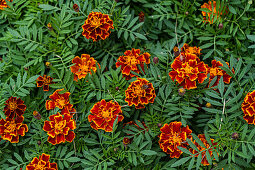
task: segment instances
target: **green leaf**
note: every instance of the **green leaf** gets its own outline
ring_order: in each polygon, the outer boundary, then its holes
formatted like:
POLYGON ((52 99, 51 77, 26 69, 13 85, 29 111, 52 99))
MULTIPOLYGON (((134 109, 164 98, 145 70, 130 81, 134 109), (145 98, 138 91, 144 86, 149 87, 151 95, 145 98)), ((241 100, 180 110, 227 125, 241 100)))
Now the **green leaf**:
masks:
POLYGON ((156 155, 157 153, 157 152, 150 150, 145 150, 141 151, 142 154, 147 155, 156 155))
POLYGON ((67 159, 66 160, 66 161, 71 162, 79 162, 80 160, 80 158, 76 157, 71 157, 67 159))
POLYGON ((170 166, 172 167, 176 167, 182 165, 188 161, 190 158, 191 160, 191 156, 187 157, 186 157, 176 161, 175 163, 170 166))

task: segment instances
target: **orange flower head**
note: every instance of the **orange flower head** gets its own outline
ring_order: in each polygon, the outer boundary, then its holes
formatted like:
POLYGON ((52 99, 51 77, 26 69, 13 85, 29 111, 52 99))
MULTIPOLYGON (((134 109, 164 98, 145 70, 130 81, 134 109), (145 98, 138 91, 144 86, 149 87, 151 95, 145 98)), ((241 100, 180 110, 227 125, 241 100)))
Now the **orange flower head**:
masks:
POLYGON ((91 127, 96 130, 101 129, 107 132, 112 132, 113 125, 115 120, 118 119, 118 122, 120 122, 124 119, 124 115, 123 117, 121 107, 117 102, 113 102, 111 101, 107 102, 103 99, 95 104, 94 105, 90 111, 91 113, 88 117, 88 121, 91 122, 91 127))
POLYGON ((105 40, 109 36, 111 32, 110 29, 114 29, 113 22, 109 17, 109 15, 105 14, 100 13, 102 12, 91 12, 88 16, 88 17, 83 26, 82 27, 83 30, 82 35, 86 37, 88 39, 93 39, 93 41, 105 40))
POLYGON ((3 119, 0 120, 0 136, 1 136, 3 140, 7 140, 11 142, 12 143, 18 143, 19 141, 19 135, 24 136, 28 129, 27 125, 22 123, 24 119, 24 117, 23 116, 19 116, 14 119, 9 118, 3 119))
POLYGON ((17 100, 17 97, 10 97, 6 102, 4 109, 5 114, 7 117, 12 119, 13 118, 16 116, 22 116, 24 113, 26 109, 26 105, 24 105, 24 101, 22 101, 19 97, 17 100))
POLYGON ((140 66, 144 72, 144 63, 147 64, 151 63, 150 62, 150 54, 146 52, 147 53, 140 54, 140 49, 136 49, 132 48, 132 50, 128 50, 125 52, 124 53, 125 55, 119 57, 116 63, 116 66, 117 68, 121 66, 122 73, 125 78, 126 76, 126 80, 128 80, 132 78, 133 77, 138 77, 130 72, 133 71, 139 74, 140 72, 138 65, 140 65, 140 66))
POLYGON ((183 152, 177 148, 179 146, 185 148, 186 148, 188 144, 186 141, 187 138, 189 138, 190 140, 191 136, 192 130, 190 130, 188 124, 186 127, 182 127, 181 128, 182 124, 181 122, 174 121, 176 122, 172 122, 169 124, 164 124, 164 126, 159 130, 161 131, 159 143, 161 149, 168 154, 170 154, 170 157, 173 158, 179 158, 180 156, 183 152))
POLYGON ((42 87, 43 85, 43 91, 49 91, 49 84, 50 84, 54 83, 51 81, 54 79, 49 76, 45 75, 42 76, 44 77, 40 76, 38 77, 36 81, 37 85, 37 87, 42 87))
POLYGON ((146 105, 150 103, 153 103, 156 96, 155 91, 151 82, 150 84, 149 81, 143 78, 137 78, 137 80, 131 83, 125 92, 126 97, 125 100, 128 104, 130 106, 135 105, 136 109, 141 109, 146 107, 143 105, 146 105))
POLYGON ((71 115, 67 114, 62 115, 59 113, 49 116, 49 120, 51 121, 45 121, 44 123, 43 130, 46 131, 49 136, 48 137, 48 142, 54 145, 58 144, 63 143, 66 141, 68 142, 72 142, 75 137, 75 133, 72 130, 76 129, 76 124, 71 115))
MULTIPOLYGON (((220 19, 221 21, 221 14, 222 16, 228 13, 228 9, 225 10, 225 13, 224 11, 220 13, 221 9, 218 10, 220 11, 216 11, 216 1, 209 0, 209 2, 208 3, 204 3, 201 7, 201 8, 205 8, 209 10, 211 12, 208 12, 202 11, 203 19, 205 20, 202 22, 210 22, 208 23, 213 24, 213 22, 215 15, 217 15, 217 19, 220 19), (206 19, 208 16, 208 20, 206 19), (213 5, 213 10, 212 8, 213 5)), ((221 8, 220 6, 219 8, 221 8)))
POLYGON ((97 63, 100 69, 100 65, 93 57, 89 57, 91 56, 87 54, 82 54, 81 57, 77 56, 72 60, 72 63, 76 65, 74 65, 69 68, 71 68, 71 72, 74 73, 74 80, 77 81, 80 79, 85 78, 88 73, 92 74, 91 70, 93 70, 94 73, 95 71, 96 73, 97 69, 96 65, 97 63))
POLYGON ((58 92, 65 90, 63 89, 60 89, 56 90, 53 94, 48 97, 53 100, 47 100, 46 103, 46 110, 52 110, 56 108, 54 107, 59 107, 57 108, 62 109, 61 113, 63 114, 68 113, 72 115, 74 114, 75 110, 69 100, 70 92, 66 92, 62 94, 61 94, 58 92))
MULTIPOLYGON (((3 9, 8 7, 8 6, 6 2, 6 0, 0 0, 0 10, 5 10, 3 9)), ((11 2, 13 1, 11 0, 7 0, 11 2)))
POLYGON ((200 83, 203 83, 204 81, 207 77, 208 70, 208 66, 203 62, 194 54, 186 53, 187 54, 180 53, 182 54, 177 57, 176 57, 174 61, 171 65, 172 71, 170 72, 169 73, 170 78, 174 81, 175 80, 184 88, 190 90, 188 89, 193 89, 197 88, 196 83, 197 80, 199 84, 200 83), (181 59, 182 55, 185 55, 184 59, 182 61, 181 59))
POLYGON ((39 156, 39 160, 37 157, 34 157, 32 161, 26 166, 26 170, 58 170, 57 163, 53 162, 55 163, 51 163, 49 162, 50 158, 50 155, 48 155, 44 153, 43 154, 39 156))
MULTIPOLYGON (((206 147, 207 148, 204 148, 201 146, 195 141, 193 141, 193 142, 199 150, 199 151, 203 151, 203 152, 202 153, 202 159, 201 163, 205 166, 208 166, 209 164, 206 157, 206 152, 207 149, 211 147, 207 141, 204 134, 199 134, 198 137, 201 141, 206 147), (203 150, 205 150, 204 152, 203 150)), ((191 148, 188 150, 193 154, 197 154, 195 156, 195 157, 199 157, 197 156, 200 155, 195 153, 199 153, 197 151, 191 148)), ((214 148, 212 148, 208 150, 210 155, 211 157, 213 153, 212 152, 213 149, 217 149, 216 148, 215 146, 214 148)), ((217 145, 217 143, 214 143, 214 139, 210 139, 212 143, 213 146, 217 145)))
MULTIPOLYGON (((212 67, 209 68, 209 72, 210 74, 208 86, 215 76, 217 76, 217 80, 216 81, 212 86, 212 87, 217 86, 221 77, 223 76, 223 80, 225 84, 226 83, 229 84, 232 77, 227 74, 226 71, 222 70, 219 66, 223 66, 223 65, 220 61, 212 60, 211 63, 212 63, 212 67)), ((228 64, 230 63, 226 62, 228 66, 230 65, 228 64)), ((233 74, 234 73, 234 69, 232 69, 233 74)))
POLYGON ((255 126, 255 90, 252 92, 248 93, 244 99, 244 102, 242 104, 242 111, 244 112, 244 116, 243 117, 247 122, 249 124, 254 124, 255 126))
POLYGON ((181 47, 181 52, 187 53, 194 54, 198 56, 202 55, 201 54, 201 50, 203 50, 198 47, 194 46, 195 47, 191 47, 186 43, 185 42, 182 48, 181 47))

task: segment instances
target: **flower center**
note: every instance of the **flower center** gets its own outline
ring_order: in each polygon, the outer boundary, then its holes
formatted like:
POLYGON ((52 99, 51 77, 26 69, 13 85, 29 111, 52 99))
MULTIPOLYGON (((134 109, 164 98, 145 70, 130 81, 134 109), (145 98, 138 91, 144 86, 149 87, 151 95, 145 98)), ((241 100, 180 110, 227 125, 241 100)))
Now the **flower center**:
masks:
POLYGON ((175 143, 181 143, 182 141, 182 139, 178 136, 179 135, 175 133, 172 137, 172 141, 175 143))
POLYGON ((62 96, 61 98, 56 100, 60 107, 59 108, 61 109, 65 106, 66 102, 66 101, 62 96))
POLYGON ((194 69, 188 65, 184 68, 185 73, 188 74, 192 73, 192 69, 194 69))
POLYGON ((12 101, 14 102, 9 102, 10 111, 11 109, 12 111, 17 109, 17 105, 18 106, 16 102, 12 101))
POLYGON ((46 163, 43 161, 44 162, 40 161, 39 161, 35 168, 35 170, 44 170, 45 168, 46 163))
POLYGON ((55 124, 55 129, 58 131, 62 131, 62 130, 66 125, 66 121, 64 120, 62 121, 61 121, 55 124))
POLYGON ((134 93, 138 96, 142 96, 143 92, 144 94, 144 89, 142 89, 142 86, 136 86, 134 89, 134 93))
POLYGON ((50 84, 51 83, 51 79, 46 77, 44 77, 44 84, 50 84))
POLYGON ((80 70, 82 70, 84 72, 89 72, 90 71, 88 66, 83 64, 84 65, 80 65, 80 70))
POLYGON ((16 125, 13 120, 11 123, 10 121, 9 127, 8 125, 4 131, 5 132, 9 133, 14 132, 16 128, 16 125))
POLYGON ((129 65, 134 65, 138 64, 138 61, 136 57, 132 55, 133 56, 126 56, 126 63, 129 65))
POLYGON ((102 110, 102 116, 103 118, 107 118, 111 115, 110 114, 109 110, 102 110))
POLYGON ((211 68, 210 71, 210 75, 215 76, 219 75, 223 75, 222 71, 218 68, 211 68))
POLYGON ((94 17, 92 21, 91 19, 91 25, 94 27, 99 27, 101 24, 100 19, 99 19, 96 17, 94 17))

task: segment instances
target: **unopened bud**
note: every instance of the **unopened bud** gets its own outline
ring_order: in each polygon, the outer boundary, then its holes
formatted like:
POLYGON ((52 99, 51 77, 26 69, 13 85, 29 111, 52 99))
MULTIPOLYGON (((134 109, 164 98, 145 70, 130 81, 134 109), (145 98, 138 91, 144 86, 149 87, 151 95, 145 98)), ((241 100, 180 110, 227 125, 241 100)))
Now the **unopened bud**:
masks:
POLYGON ((139 20, 140 22, 144 22, 145 14, 142 12, 140 12, 139 15, 139 20))
POLYGON ((212 106, 211 103, 207 102, 209 103, 206 103, 206 107, 209 108, 212 106))
POLYGON ((41 141, 38 141, 37 144, 40 145, 41 145, 41 141))
POLYGON ((190 13, 187 11, 184 13, 187 15, 190 13))
POLYGON ((159 128, 163 126, 161 125, 163 124, 159 123, 157 125, 159 128))
POLYGON ((118 91, 119 89, 118 85, 115 89, 118 91))
POLYGON ((234 132, 231 137, 233 138, 231 139, 237 140, 239 138, 239 134, 235 132, 234 132))
POLYGON ((76 12, 79 12, 79 6, 76 4, 75 5, 74 3, 73 8, 76 12))
POLYGON ((223 28, 223 24, 221 22, 219 25, 219 29, 222 29, 223 28))
POLYGON ((158 57, 154 57, 153 60, 154 64, 158 64, 159 60, 158 57))
POLYGON ((35 119, 40 120, 41 118, 41 116, 39 112, 35 111, 33 111, 33 115, 35 119))
POLYGON ((46 67, 48 67, 52 64, 50 62, 45 62, 46 67))

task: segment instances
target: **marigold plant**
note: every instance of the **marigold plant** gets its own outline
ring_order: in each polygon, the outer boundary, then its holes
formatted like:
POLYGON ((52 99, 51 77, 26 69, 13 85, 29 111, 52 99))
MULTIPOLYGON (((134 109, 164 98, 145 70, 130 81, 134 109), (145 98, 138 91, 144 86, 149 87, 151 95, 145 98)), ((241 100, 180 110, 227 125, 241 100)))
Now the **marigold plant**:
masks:
POLYGON ((121 107, 117 102, 113 102, 111 101, 107 102, 103 99, 99 102, 98 102, 95 104, 94 105, 90 111, 91 113, 88 117, 88 121, 91 122, 91 127, 96 130, 101 129, 107 132, 111 132, 113 129, 113 125, 115 120, 118 119, 118 122, 120 122, 124 119, 124 115, 123 117, 121 107))
POLYGON ((72 63, 76 65, 74 65, 69 68, 71 68, 71 72, 74 73, 74 80, 77 81, 80 79, 85 78, 88 73, 92 74, 91 70, 93 70, 94 73, 95 71, 96 73, 97 69, 96 65, 98 65, 100 69, 100 66, 94 58, 87 54, 82 54, 81 57, 77 56, 72 60, 72 63))
MULTIPOLYGON (((202 159, 201 163, 205 166, 208 166, 209 165, 206 155, 207 150, 211 157, 213 153, 212 152, 213 149, 216 149, 216 147, 212 147, 218 144, 214 142, 214 139, 210 139, 212 144, 212 146, 210 146, 210 145, 207 141, 204 134, 199 134, 198 137, 205 146, 205 148, 201 146, 195 141, 193 141, 195 145, 199 150, 201 152, 202 150, 202 159)), ((199 153, 197 151, 191 148, 189 149, 192 154, 197 154, 195 156, 195 157, 199 157, 197 156, 200 155, 195 153, 199 153)))
POLYGON ((75 120, 73 120, 71 115, 67 114, 62 115, 59 113, 49 116, 49 120, 51 121, 45 121, 44 123, 43 130, 46 131, 49 136, 48 137, 48 142, 54 145, 58 144, 63 143, 66 141, 68 142, 72 142, 75 137, 75 133, 72 130, 76 129, 76 125, 75 120))
POLYGON ((183 86, 183 88, 188 89, 193 89, 197 88, 197 86, 196 82, 198 81, 198 83, 203 83, 204 81, 207 77, 208 70, 208 66, 202 61, 194 54, 188 53, 184 53, 186 54, 181 53, 178 57, 176 57, 174 61, 171 65, 172 71, 168 73, 170 77, 174 82, 175 79, 178 84, 179 82, 179 86, 183 86))
POLYGON ((255 118, 255 90, 253 91, 248 93, 244 99, 244 102, 243 102, 241 107, 244 114, 243 118, 245 119, 248 124, 254 124, 255 126, 255 120, 254 122, 255 118))
POLYGON ((133 48, 132 50, 128 50, 125 52, 124 53, 125 55, 119 57, 116 63, 116 66, 117 68, 121 66, 122 73, 123 75, 126 79, 127 80, 131 79, 133 77, 138 77, 130 72, 133 71, 139 74, 140 72, 139 67, 139 65, 144 72, 144 64, 150 64, 150 54, 146 52, 147 53, 140 54, 140 49, 135 49, 133 48))
POLYGON ((37 79, 36 84, 37 82, 37 87, 42 87, 43 85, 43 91, 49 91, 49 85, 53 83, 52 80, 54 79, 49 76, 45 75, 42 76, 39 76, 37 79))
POLYGON ((10 97, 6 102, 4 109, 5 114, 7 117, 12 119, 13 118, 17 116, 22 116, 24 113, 26 109, 26 104, 25 106, 24 101, 19 98, 15 97, 10 97))
POLYGON ((19 141, 19 136, 24 136, 26 131, 27 133, 28 131, 28 126, 25 124, 23 124, 24 117, 23 116, 19 116, 14 119, 9 118, 3 119, 0 120, 0 134, 3 140, 7 140, 11 142, 12 143, 18 143, 19 141))
POLYGON ((177 148, 177 146, 184 147, 182 148, 187 148, 188 144, 186 141, 187 138, 189 138, 190 140, 192 131, 191 128, 190 130, 188 124, 186 127, 182 127, 182 123, 180 122, 175 121, 168 124, 163 124, 165 125, 161 128, 160 129, 161 133, 159 137, 159 145, 161 149, 165 152, 170 155, 171 158, 179 158, 180 156, 183 152, 177 148))
MULTIPOLYGON (((1 0, 0 1, 0 10, 5 10, 3 9, 8 7, 8 5, 6 3, 7 0, 1 0)), ((8 1, 12 2, 12 0, 8 0, 8 1)))
POLYGON ((83 26, 82 27, 83 30, 82 35, 86 37, 87 39, 91 39, 94 41, 104 40, 109 36, 111 32, 110 29, 114 29, 113 22, 107 14, 103 14, 100 12, 91 12, 88 16, 88 17, 83 26))
POLYGON ((37 157, 34 157, 32 161, 26 166, 26 170, 58 170, 57 163, 53 162, 52 164, 49 160, 50 160, 50 155, 43 153, 41 153, 43 154, 39 156, 39 160, 37 157))
POLYGON ((130 84, 125 92, 126 97, 125 100, 128 104, 130 106, 135 105, 136 109, 141 109, 146 107, 143 105, 146 105, 150 103, 153 103, 156 96, 155 91, 151 82, 150 84, 149 81, 143 78, 136 78, 138 79, 130 84))

